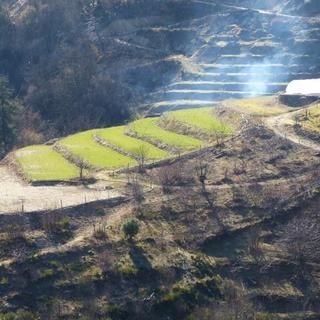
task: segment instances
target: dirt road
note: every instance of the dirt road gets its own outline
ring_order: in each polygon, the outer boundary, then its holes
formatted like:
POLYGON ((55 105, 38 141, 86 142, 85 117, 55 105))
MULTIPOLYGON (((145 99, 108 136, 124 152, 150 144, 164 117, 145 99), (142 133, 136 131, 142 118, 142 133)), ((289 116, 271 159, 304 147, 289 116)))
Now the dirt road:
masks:
POLYGON ((45 186, 37 187, 24 183, 14 172, 4 165, 0 165, 0 213, 11 213, 24 211, 25 212, 29 212, 47 210, 62 207, 74 206, 92 202, 120 196, 120 191, 116 190, 107 190, 103 184, 99 185, 95 185, 89 188, 82 186, 66 186, 62 185, 52 186, 45 186))
POLYGON ((320 144, 311 140, 298 135, 292 130, 288 130, 287 125, 289 124, 293 124, 294 115, 301 111, 301 108, 300 110, 279 115, 279 116, 267 118, 264 121, 267 127, 273 131, 277 135, 287 139, 296 144, 298 144, 308 148, 310 148, 316 151, 320 151, 320 144))

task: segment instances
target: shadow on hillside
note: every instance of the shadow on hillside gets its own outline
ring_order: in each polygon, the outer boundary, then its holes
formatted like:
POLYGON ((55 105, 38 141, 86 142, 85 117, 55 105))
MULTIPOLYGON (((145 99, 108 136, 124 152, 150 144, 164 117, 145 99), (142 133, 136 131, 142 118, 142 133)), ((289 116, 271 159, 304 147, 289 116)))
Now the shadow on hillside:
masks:
POLYGON ((144 250, 142 248, 138 247, 134 244, 131 244, 129 253, 130 257, 136 268, 140 271, 146 271, 151 272, 149 271, 154 271, 152 266, 145 254, 144 250))

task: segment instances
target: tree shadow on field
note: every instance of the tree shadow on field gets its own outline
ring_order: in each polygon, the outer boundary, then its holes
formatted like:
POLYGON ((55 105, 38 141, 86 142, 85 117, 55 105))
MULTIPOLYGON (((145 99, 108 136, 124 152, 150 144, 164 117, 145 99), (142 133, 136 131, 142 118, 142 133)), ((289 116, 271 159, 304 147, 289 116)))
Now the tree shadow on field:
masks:
POLYGON ((144 251, 142 248, 138 247, 133 243, 130 246, 129 254, 132 261, 136 268, 140 271, 154 272, 154 270, 151 264, 146 256, 144 251))

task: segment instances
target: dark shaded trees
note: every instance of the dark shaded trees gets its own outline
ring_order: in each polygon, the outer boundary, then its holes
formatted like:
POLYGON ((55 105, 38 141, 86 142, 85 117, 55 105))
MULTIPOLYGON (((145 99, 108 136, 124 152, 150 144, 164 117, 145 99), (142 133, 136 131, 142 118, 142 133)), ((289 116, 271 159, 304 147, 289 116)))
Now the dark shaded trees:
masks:
POLYGON ((15 117, 18 111, 18 105, 13 99, 12 92, 9 88, 7 79, 0 76, 0 155, 7 152, 14 145, 16 138, 16 124, 15 117))

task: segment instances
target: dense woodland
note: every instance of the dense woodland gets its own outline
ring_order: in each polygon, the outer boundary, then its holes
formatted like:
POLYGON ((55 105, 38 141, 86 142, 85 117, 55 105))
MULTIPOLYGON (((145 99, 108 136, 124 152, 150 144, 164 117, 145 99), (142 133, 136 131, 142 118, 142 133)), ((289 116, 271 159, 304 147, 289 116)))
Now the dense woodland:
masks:
POLYGON ((128 117, 132 94, 129 88, 124 88, 116 79, 112 78, 101 69, 94 46, 85 35, 84 2, 48 1, 42 7, 38 0, 23 19, 15 24, 9 17, 9 13, 2 9, 0 19, 0 53, 1 93, 2 99, 6 100, 2 111, 11 122, 3 126, 1 136, 4 146, 4 151, 8 151, 15 143, 22 144, 36 143, 57 135, 61 135, 81 129, 119 123, 128 117), (20 104, 19 110, 8 106, 20 104), (4 135, 10 135, 10 139, 4 135))

